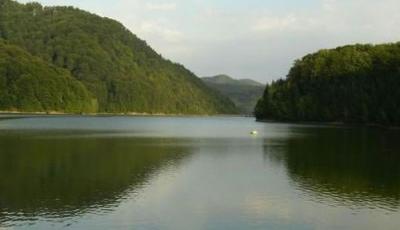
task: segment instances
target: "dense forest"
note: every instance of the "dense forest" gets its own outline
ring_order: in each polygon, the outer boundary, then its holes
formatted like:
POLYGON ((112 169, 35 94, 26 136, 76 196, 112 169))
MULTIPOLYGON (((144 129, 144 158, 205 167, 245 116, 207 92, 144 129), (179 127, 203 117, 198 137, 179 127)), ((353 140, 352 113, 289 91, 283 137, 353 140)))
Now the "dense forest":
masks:
POLYGON ((257 104, 255 111, 257 119, 289 121, 313 121, 359 123, 370 123, 386 125, 400 125, 400 43, 394 44, 370 45, 351 45, 329 50, 322 50, 316 53, 308 55, 295 62, 286 79, 277 80, 266 86, 263 98, 257 104))
POLYGON ((96 100, 92 98, 82 83, 72 77, 68 71, 51 65, 15 46, 6 44, 0 40, 0 109, 6 109, 10 111, 24 111, 31 112, 54 111, 75 113, 78 112, 95 112, 97 108, 96 100))
POLYGON ((246 114, 248 115, 253 114, 254 108, 256 105, 258 100, 262 97, 265 87, 265 85, 250 79, 241 79, 237 80, 230 77, 226 75, 218 75, 211 77, 203 77, 202 80, 210 87, 216 90, 233 101, 241 114, 246 114))
MULTIPOLYGON (((34 56, 36 61, 47 65, 61 73, 66 76, 70 75, 81 83, 90 95, 90 105, 97 105, 97 112, 135 112, 158 113, 209 114, 222 113, 236 113, 236 108, 231 101, 208 87, 191 72, 180 65, 165 59, 149 47, 146 42, 141 40, 116 21, 98 16, 72 7, 44 7, 37 3, 20 4, 10 0, 0 0, 0 39, 6 40, 8 44, 17 46, 34 56)), ((48 98, 52 102, 42 106, 40 99, 25 97, 23 104, 13 104, 17 101, 10 100, 5 97, 0 97, 0 110, 14 108, 22 111, 31 110, 55 110, 76 111, 77 106, 70 110, 60 105, 52 106, 58 103, 55 97, 48 98)), ((19 87, 7 88, 7 95, 21 101, 18 93, 19 87)), ((39 90, 46 90, 47 85, 42 84, 40 88, 28 89, 33 93, 40 94, 39 90)), ((30 73, 33 78, 42 78, 34 71, 30 73)), ((8 79, 17 77, 9 74, 8 79)), ((0 94, 6 89, 2 88, 0 94)))

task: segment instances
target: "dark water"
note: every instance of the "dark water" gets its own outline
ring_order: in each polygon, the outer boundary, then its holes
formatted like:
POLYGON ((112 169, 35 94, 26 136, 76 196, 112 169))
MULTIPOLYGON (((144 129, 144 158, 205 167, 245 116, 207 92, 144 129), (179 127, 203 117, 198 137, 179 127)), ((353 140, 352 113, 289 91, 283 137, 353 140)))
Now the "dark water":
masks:
POLYGON ((400 229, 400 131, 357 127, 342 127, 257 123, 249 118, 166 118, 114 117, 50 117, 42 118, 0 119, 0 229, 194 229, 394 229, 400 229), (255 137, 249 135, 250 130, 259 130, 259 135, 255 137))

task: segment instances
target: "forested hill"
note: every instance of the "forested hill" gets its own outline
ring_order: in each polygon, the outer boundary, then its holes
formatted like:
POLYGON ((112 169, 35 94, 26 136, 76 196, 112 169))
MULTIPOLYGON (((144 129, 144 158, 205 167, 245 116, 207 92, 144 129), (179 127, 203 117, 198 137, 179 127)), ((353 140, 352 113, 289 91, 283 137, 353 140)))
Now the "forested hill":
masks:
POLYGON ((232 100, 239 109, 240 113, 245 114, 253 114, 254 108, 258 100, 262 97, 265 85, 250 79, 243 79, 237 80, 230 77, 226 75, 219 75, 211 77, 203 77, 202 79, 209 87, 213 88, 218 91, 232 100))
POLYGON ((25 51, 15 46, 6 44, 0 40, 0 108, 9 111, 18 111, 37 112, 50 111, 69 112, 73 113, 80 112, 95 112, 97 108, 96 102, 91 96, 82 83, 72 77, 67 70, 58 68, 43 61, 40 58, 34 57, 25 51))
MULTIPOLYGON (((236 108, 232 102, 207 86, 191 72, 181 65, 172 62, 163 58, 153 50, 143 41, 139 39, 118 22, 107 18, 103 18, 81 10, 70 7, 44 7, 37 3, 20 4, 10 0, 0 0, 0 38, 5 40, 10 44, 20 47, 49 65, 53 65, 63 69, 74 78, 82 83, 98 106, 97 112, 135 112, 158 113, 208 114, 223 113, 236 113, 236 108)), ((14 97, 18 97, 15 90, 9 89, 8 93, 14 97)), ((59 108, 47 108, 55 111, 59 108)), ((0 97, 0 104, 5 100, 0 97)), ((24 105, 18 109, 25 110, 24 105)), ((41 76, 33 75, 36 79, 41 76)))
POLYGON ((296 61, 285 80, 278 80, 267 86, 262 99, 258 103, 256 110, 257 119, 264 119, 294 121, 318 121, 360 123, 372 123, 386 125, 400 125, 400 43, 394 44, 370 45, 359 45, 345 46, 330 50, 323 50, 306 56, 300 60, 296 61))

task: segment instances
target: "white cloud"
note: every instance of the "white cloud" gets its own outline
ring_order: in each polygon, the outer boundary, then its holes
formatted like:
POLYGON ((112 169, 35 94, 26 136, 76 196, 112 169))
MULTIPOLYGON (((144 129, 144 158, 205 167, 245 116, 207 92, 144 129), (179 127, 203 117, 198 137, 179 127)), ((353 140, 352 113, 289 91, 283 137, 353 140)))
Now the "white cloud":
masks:
POLYGON ((177 4, 172 2, 168 3, 146 3, 146 7, 148 10, 161 11, 172 11, 176 10, 177 6, 177 4))
POLYGON ((295 16, 291 15, 287 15, 289 16, 279 17, 264 17, 255 22, 255 24, 252 28, 253 30, 258 31, 270 31, 283 30, 294 25, 298 22, 298 20, 295 16))
POLYGON ((144 35, 149 36, 149 35, 154 37, 154 40, 157 36, 159 40, 160 39, 173 43, 181 42, 183 38, 183 36, 182 32, 178 31, 179 30, 168 28, 165 24, 164 26, 161 22, 153 21, 145 21, 140 24, 138 28, 137 28, 140 33, 144 35))

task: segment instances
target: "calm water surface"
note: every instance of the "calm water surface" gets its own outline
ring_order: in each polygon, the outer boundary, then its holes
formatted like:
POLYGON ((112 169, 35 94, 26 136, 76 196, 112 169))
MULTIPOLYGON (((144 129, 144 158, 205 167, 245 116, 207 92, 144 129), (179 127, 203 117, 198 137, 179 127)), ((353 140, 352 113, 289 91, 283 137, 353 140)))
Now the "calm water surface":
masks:
POLYGON ((226 229, 370 229, 398 230, 400 225, 400 132, 371 128, 322 126, 258 123, 250 118, 195 118, 87 117, 38 117, 34 118, 0 119, 0 229, 165 229, 169 230, 226 229), (258 137, 249 136, 249 132, 255 129, 259 131, 258 137))

